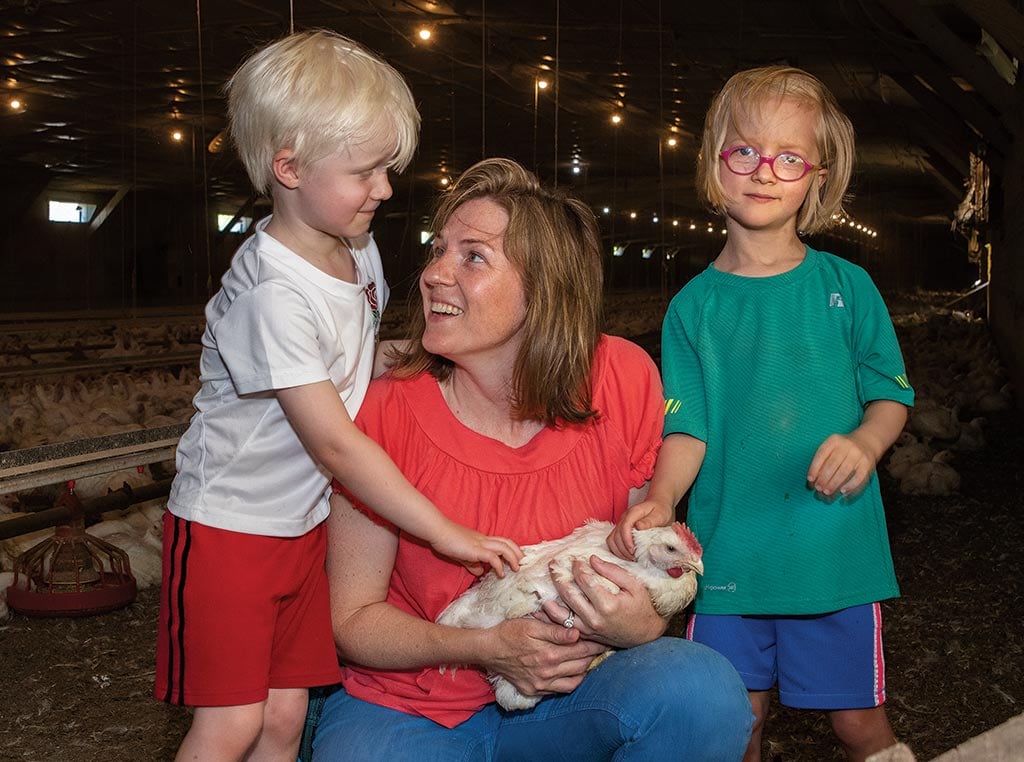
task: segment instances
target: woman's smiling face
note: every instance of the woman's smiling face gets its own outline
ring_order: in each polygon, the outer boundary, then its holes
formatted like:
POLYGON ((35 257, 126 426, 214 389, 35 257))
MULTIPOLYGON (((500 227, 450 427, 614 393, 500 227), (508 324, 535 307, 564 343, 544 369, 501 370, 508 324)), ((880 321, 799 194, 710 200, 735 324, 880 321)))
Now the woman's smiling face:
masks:
POLYGON ((521 274, 504 252, 504 236, 509 220, 507 212, 498 204, 487 198, 478 198, 467 202, 457 209, 434 239, 430 261, 420 277, 420 286, 426 325, 422 342, 426 350, 461 365, 471 360, 484 359, 494 367, 511 370, 520 349, 526 312, 526 296, 521 274))

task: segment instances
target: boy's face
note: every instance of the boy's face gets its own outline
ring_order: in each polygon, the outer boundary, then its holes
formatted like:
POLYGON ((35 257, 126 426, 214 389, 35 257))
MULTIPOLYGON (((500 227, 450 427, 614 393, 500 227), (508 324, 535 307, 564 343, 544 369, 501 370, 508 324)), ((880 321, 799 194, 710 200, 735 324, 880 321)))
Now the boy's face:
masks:
MULTIPOLYGON (((822 171, 812 170, 799 180, 788 182, 780 181, 767 163, 763 163, 750 175, 738 175, 729 170, 724 161, 719 161, 719 176, 726 195, 728 216, 745 228, 752 230, 793 225, 810 188, 822 181, 822 171)), ((776 156, 780 153, 793 152, 816 166, 820 159, 815 130, 819 113, 807 104, 790 98, 777 101, 766 103, 759 109, 749 109, 734 118, 725 136, 723 150, 749 145, 762 156, 776 156)))
POLYGON ((367 233, 379 204, 393 195, 389 181, 387 165, 392 156, 392 149, 376 143, 367 143, 349 147, 297 169, 297 182, 294 201, 287 206, 306 225, 315 230, 334 237, 355 238, 367 233))

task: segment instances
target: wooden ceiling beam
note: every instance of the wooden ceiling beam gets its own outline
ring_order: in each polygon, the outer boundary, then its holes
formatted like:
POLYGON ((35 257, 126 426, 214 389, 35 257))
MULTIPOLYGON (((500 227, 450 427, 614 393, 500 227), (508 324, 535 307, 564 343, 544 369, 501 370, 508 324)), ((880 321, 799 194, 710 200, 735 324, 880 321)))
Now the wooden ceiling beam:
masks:
POLYGON ((990 146, 991 166, 1001 172, 1004 158, 1010 147, 1010 139, 1003 129, 999 129, 994 133, 984 134, 975 129, 916 77, 908 73, 901 72, 888 75, 917 101, 928 115, 938 123, 944 133, 955 137, 957 141, 970 146, 979 140, 990 146))
POLYGON ((1024 62, 1024 16, 1005 0, 955 0, 954 4, 969 16, 987 32, 1011 55, 1024 62))
POLYGON ((934 59, 921 53, 894 46, 891 52, 902 61, 907 70, 926 84, 935 95, 947 104, 968 124, 986 140, 997 146, 1003 146, 1003 151, 1008 150, 1012 137, 1004 121, 1009 123, 1008 117, 1002 120, 990 111, 985 103, 971 93, 962 89, 934 59))
POLYGON ((881 5, 895 18, 930 48, 949 68, 969 82, 976 91, 1004 117, 1012 115, 1019 102, 1013 87, 1000 77, 986 60, 978 56, 973 49, 964 44, 936 15, 932 10, 916 0, 880 0, 881 5))

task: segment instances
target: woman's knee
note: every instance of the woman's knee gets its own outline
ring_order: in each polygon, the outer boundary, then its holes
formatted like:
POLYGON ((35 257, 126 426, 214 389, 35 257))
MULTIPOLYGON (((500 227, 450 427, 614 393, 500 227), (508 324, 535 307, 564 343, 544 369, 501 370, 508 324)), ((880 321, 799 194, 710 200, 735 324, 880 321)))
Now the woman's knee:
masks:
POLYGON ((618 653, 597 669, 610 668, 615 671, 605 677, 604 689, 626 697, 620 719, 633 729, 627 745, 632 755, 627 759, 638 759, 658 748, 686 748, 692 751, 691 759, 740 759, 749 739, 753 718, 747 691, 738 674, 725 657, 701 644, 675 638, 662 638, 657 641, 618 653))
POLYGON ((687 704, 698 703, 708 705, 713 712, 740 713, 749 720, 751 709, 746 689, 736 671, 724 656, 703 645, 679 638, 663 637, 651 643, 617 654, 625 659, 621 666, 625 678, 661 695, 657 697, 673 703, 681 702, 687 704))

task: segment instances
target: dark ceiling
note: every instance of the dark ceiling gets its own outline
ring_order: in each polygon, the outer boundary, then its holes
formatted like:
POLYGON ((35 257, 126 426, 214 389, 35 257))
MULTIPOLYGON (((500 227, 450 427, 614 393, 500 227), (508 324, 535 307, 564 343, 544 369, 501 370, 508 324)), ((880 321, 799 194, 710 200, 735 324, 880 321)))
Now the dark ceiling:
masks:
POLYGON ((1007 0, 722 0, 716 3, 655 0, 458 0, 449 3, 424 0, 0 0, 4 100, 0 126, 4 174, 10 184, 36 195, 57 190, 92 190, 113 199, 130 192, 192 183, 217 203, 237 210, 250 192, 224 135, 225 111, 221 87, 247 52, 293 28, 331 27, 378 51, 407 77, 424 117, 420 152, 387 208, 393 216, 418 207, 450 176, 485 155, 508 155, 536 168, 543 178, 572 186, 596 207, 611 206, 610 225, 647 225, 656 213, 666 221, 707 221, 691 190, 697 138, 710 97, 734 71, 754 65, 783 62, 808 69, 832 88, 857 127, 859 155, 850 212, 878 230, 907 225, 946 225, 962 195, 971 151, 983 151, 997 179, 1011 145, 1019 90, 1012 85, 1016 58, 1024 49, 1024 16, 1007 0), (424 25, 433 33, 426 43, 415 34, 424 25), (539 76, 552 84, 542 92, 535 88, 539 76))

